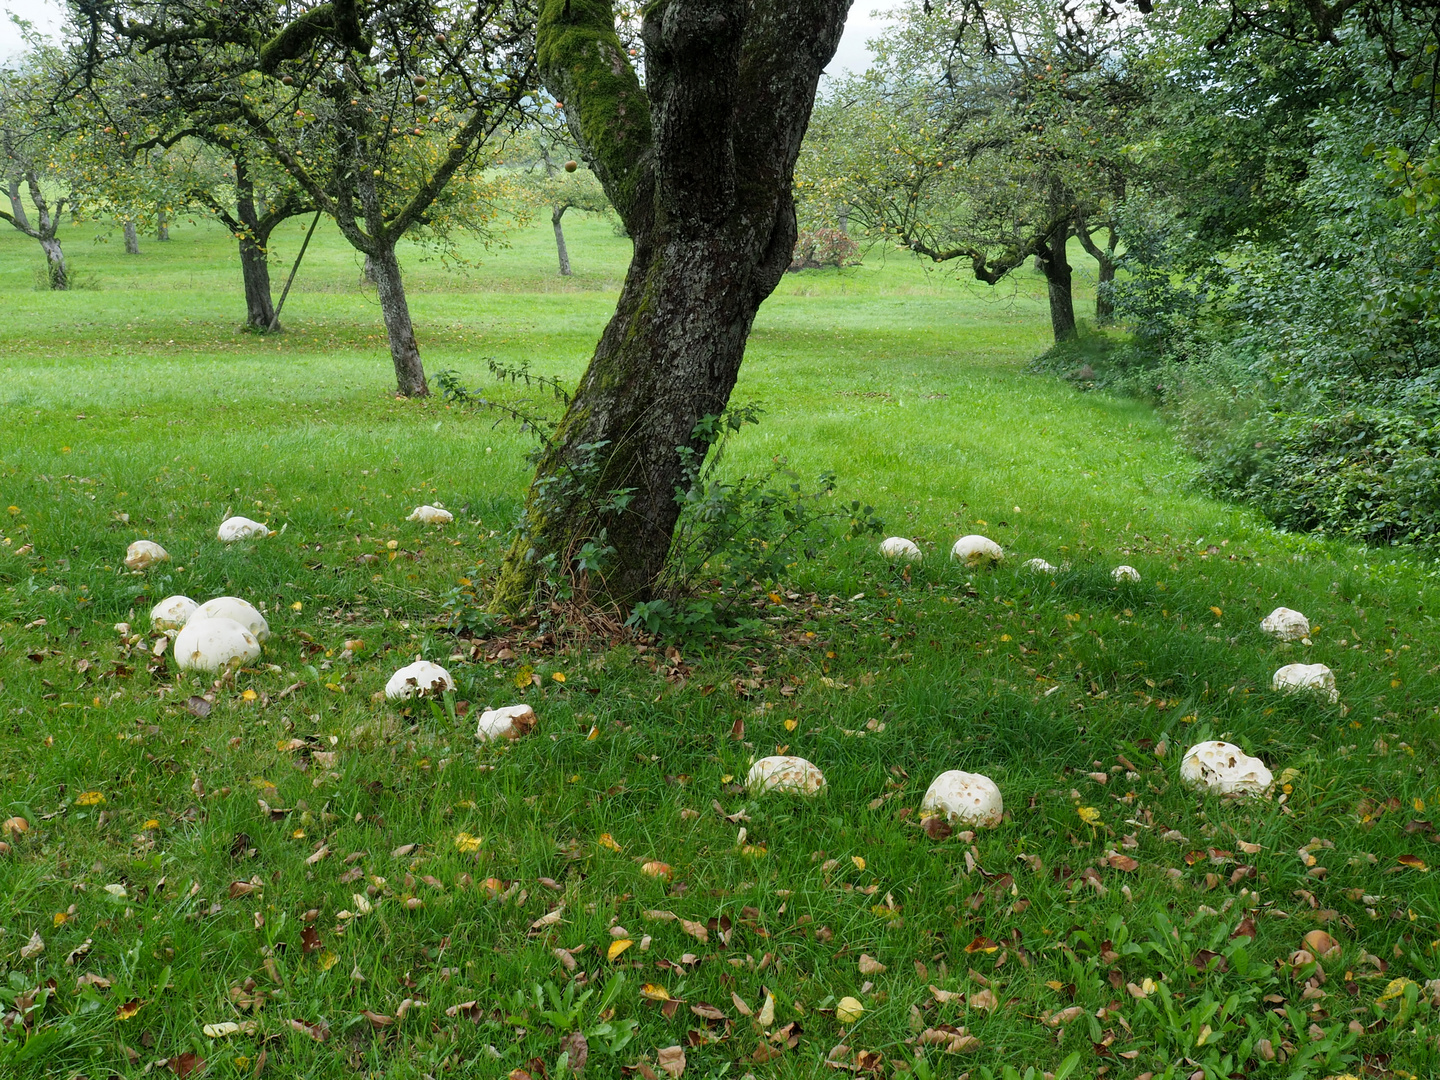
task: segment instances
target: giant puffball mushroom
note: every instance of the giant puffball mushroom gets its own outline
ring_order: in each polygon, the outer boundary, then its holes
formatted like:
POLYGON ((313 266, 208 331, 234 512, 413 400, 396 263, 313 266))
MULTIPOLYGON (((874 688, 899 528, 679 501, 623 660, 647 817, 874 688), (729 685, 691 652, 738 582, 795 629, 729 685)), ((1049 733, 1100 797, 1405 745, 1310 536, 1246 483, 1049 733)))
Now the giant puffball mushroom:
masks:
POLYGON ((1004 556, 1003 550, 997 543, 983 536, 973 534, 960 537, 952 547, 951 559, 963 562, 967 567, 976 567, 1000 562, 1004 556))
POLYGON ((1112 577, 1115 582, 1120 583, 1128 582, 1137 583, 1141 581, 1141 576, 1136 568, 1123 564, 1116 567, 1112 572, 1112 577))
POLYGON ((386 698, 393 700, 403 700, 422 695, 438 696, 447 690, 454 691, 456 684, 446 669, 430 661, 418 660, 396 671, 388 681, 385 690, 386 698))
POLYGON ((261 654, 260 644, 250 630, 233 619, 220 617, 216 618, 191 618, 175 638, 174 655, 180 669, 213 672, 231 666, 242 666, 258 659, 261 654))
POLYGON ((1047 574, 1056 573, 1059 569, 1042 558, 1037 557, 1029 560, 1023 564, 1023 568, 1030 571, 1038 573, 1047 574))
POLYGON ((453 514, 443 508, 426 504, 416 508, 405 520, 416 521, 427 524, 445 524, 453 521, 453 514))
POLYGON ((152 628, 155 632, 177 631, 183 627, 198 608, 198 604, 194 600, 182 595, 173 595, 162 600, 153 606, 150 613, 152 628))
POLYGON ((477 725, 476 738, 482 741, 502 739, 516 739, 527 733, 536 724, 536 717, 532 707, 525 704, 519 704, 483 711, 477 725))
POLYGON ((270 532, 267 525, 242 516, 233 516, 222 522, 217 531, 217 537, 221 542, 229 543, 252 538, 265 538, 269 536, 270 532))
POLYGON ((1192 746, 1181 759, 1180 770, 1181 781, 1199 792, 1220 795, 1262 795, 1267 793, 1273 785, 1273 774, 1260 759, 1247 755, 1238 746, 1222 741, 1207 741, 1192 746))
POLYGON ((242 599, 230 596, 222 596, 207 601, 194 610, 187 620, 187 624, 192 621, 211 618, 225 618, 232 619, 245 627, 262 643, 270 637, 270 631, 266 619, 255 607, 242 599))
POLYGON ((769 756, 756 761, 751 767, 747 775, 746 785, 752 794, 771 792, 805 795, 816 795, 825 788, 825 780, 820 770, 807 760, 794 756, 769 756))
POLYGON ((1266 633, 1285 641, 1299 640, 1308 637, 1310 630, 1308 619, 1300 612, 1284 607, 1278 607, 1262 620, 1261 629, 1266 633))
POLYGON ((1002 796, 996 784, 987 776, 956 770, 951 770, 942 773, 933 781, 923 797, 920 808, 921 817, 943 816, 950 824, 963 824, 981 827, 994 827, 1001 823, 1004 811, 1002 796))
POLYGON ((1272 681, 1272 690, 1291 692, 1301 691, 1314 692, 1324 695, 1332 704, 1338 701, 1338 692, 1333 671, 1323 664, 1290 664, 1282 667, 1275 672, 1272 681))
POLYGON ((159 544, 148 540, 136 540, 128 546, 124 563, 127 568, 133 570, 144 570, 157 563, 170 561, 171 557, 167 551, 159 544))
POLYGON ((885 539, 879 547, 880 554, 887 560, 917 562, 922 560, 923 556, 917 545, 907 538, 897 536, 885 539))

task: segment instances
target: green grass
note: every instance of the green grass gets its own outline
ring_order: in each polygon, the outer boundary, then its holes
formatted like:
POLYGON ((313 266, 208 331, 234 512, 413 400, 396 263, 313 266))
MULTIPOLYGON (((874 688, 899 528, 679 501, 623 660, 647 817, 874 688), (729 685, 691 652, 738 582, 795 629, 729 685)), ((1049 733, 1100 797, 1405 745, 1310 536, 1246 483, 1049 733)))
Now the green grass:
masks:
MULTIPOLYGON (((768 410, 736 443, 728 468, 751 471, 782 455, 799 474, 838 473, 837 498, 867 501, 927 556, 907 577, 879 562, 872 541, 832 541, 761 606, 768 633, 736 645, 687 646, 678 667, 657 648, 543 639, 523 627, 492 643, 458 640, 439 620, 447 594, 494 569, 528 474, 526 436, 434 401, 397 401, 377 310, 348 247, 322 228, 273 339, 241 334, 238 271, 222 230, 183 224, 132 259, 71 229, 68 255, 92 288, 58 296, 33 288, 38 249, 16 233, 0 234, 0 710, 0 809, 31 824, 0 860, 0 1076, 129 1076, 193 1052, 213 1075, 368 1076, 501 1076, 538 1058, 553 1077, 566 1027, 590 1032, 587 1076, 613 1076, 663 1047, 685 1045, 689 1076, 815 1077, 835 1045, 883 1056, 881 1073, 977 1077, 1082 1057, 1075 1076, 1435 1075, 1439 1030, 1423 983, 1439 976, 1437 887, 1399 855, 1438 862, 1430 819, 1439 796, 1431 568, 1403 557, 1277 534, 1251 514, 1189 493, 1190 465, 1149 410, 1022 372, 1048 337, 1037 278, 1023 273, 1012 296, 978 291, 894 255, 849 271, 789 275, 760 313, 737 395, 768 410), (225 682, 188 677, 113 630, 170 593, 239 595, 264 606, 274 631, 261 664, 225 682), (474 746, 472 717, 375 700, 391 672, 418 654, 447 664, 470 711, 525 699, 540 715, 534 734, 501 748, 474 746), (1178 784, 1178 758, 1190 742, 1223 735, 1285 772, 1284 802, 1204 800, 1178 784), (986 772, 1003 789, 1009 820, 995 831, 930 840, 915 813, 929 780, 951 767, 986 772), (736 788, 752 759, 785 746, 822 767, 830 786, 818 800, 751 799, 736 788), (1270 672, 1297 659, 1330 664, 1341 685, 1339 706, 1270 692, 1270 672), (990 534, 1011 554, 998 571, 966 573, 945 558, 956 535, 990 534), (1313 645, 1280 645, 1259 633, 1260 617, 1282 603, 1311 617, 1313 645), (554 949, 566 949, 596 995, 569 1012, 533 995, 572 979, 554 949), (223 548, 213 530, 232 511, 268 521, 279 536, 223 548), (166 545, 174 561, 143 576, 122 569, 125 545, 144 536, 166 545), (1286 959, 1322 927, 1343 952, 1293 979, 1286 959), (413 506, 440 500, 458 519, 439 532, 403 521, 413 506), (913 1040, 948 1023, 980 1040, 961 1054, 913 1040), (776 1002, 769 1040, 731 997, 759 1013, 767 991, 776 1002), (655 910, 714 925, 704 944, 655 910), (832 1010, 844 995, 864 1003, 860 1021, 841 1025, 832 1010), (1051 577, 1021 570, 1031 555, 1072 567, 1051 577), (1140 569, 1141 584, 1115 586, 1108 571, 1122 561, 1140 569), (230 1020, 255 1026, 212 1040, 202 1027, 230 1020), (621 926, 635 944, 610 962, 605 950, 621 926), (671 1011, 640 991, 647 983, 684 1002, 671 1011), (670 863, 673 883, 641 873, 646 860, 670 863), (554 925, 530 926, 563 901, 554 925), (862 975, 862 953, 887 969, 862 975)), ((547 229, 525 230, 463 278, 409 255, 409 285, 424 361, 482 385, 488 357, 574 378, 608 317, 629 247, 602 222, 570 223, 575 281, 554 279, 547 229)), ((277 289, 305 224, 294 221, 276 244, 277 289)))

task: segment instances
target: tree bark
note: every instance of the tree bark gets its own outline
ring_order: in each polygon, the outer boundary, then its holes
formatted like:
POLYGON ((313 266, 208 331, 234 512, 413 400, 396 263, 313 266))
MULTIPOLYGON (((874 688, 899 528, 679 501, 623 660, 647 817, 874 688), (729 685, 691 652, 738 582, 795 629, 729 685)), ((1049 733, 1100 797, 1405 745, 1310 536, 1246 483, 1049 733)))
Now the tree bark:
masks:
POLYGON ((566 206, 554 206, 552 210, 552 223, 557 247, 559 266, 559 275, 564 276, 573 276, 562 226, 562 218, 566 210, 566 206))
POLYGON ((60 241, 54 237, 40 241, 47 258, 47 277, 50 289, 59 291, 67 290, 69 286, 68 271, 60 241))
POLYGON ((22 175, 36 210, 37 222, 32 226, 25 208, 21 193, 21 175, 13 174, 6 179, 6 187, 11 209, 9 213, 0 210, 0 219, 7 220, 18 230, 40 243, 47 259, 47 283, 52 290, 66 290, 69 286, 68 272, 58 235, 59 222, 66 200, 62 197, 52 210, 46 200, 37 175, 33 170, 28 170, 22 175))
POLYGON ((1072 268, 1068 261, 1067 242, 1071 232, 1071 222, 1067 219, 1046 237, 1036 254, 1037 266, 1046 278, 1053 336, 1056 344, 1076 337, 1076 322, 1073 303, 1072 268))
POLYGON ((619 302, 531 484, 521 529, 504 563, 493 599, 502 610, 520 610, 532 603, 543 573, 573 579, 573 558, 586 543, 614 549, 600 579, 582 583, 614 602, 626 604, 652 596, 665 564, 681 507, 675 493, 685 480, 686 450, 702 458, 708 445, 694 433, 699 419, 724 412, 737 378, 756 310, 784 276, 796 241, 792 172, 811 110, 818 78, 838 42, 849 0, 674 0, 650 7, 641 26, 647 52, 644 90, 619 41, 609 0, 543 0, 537 39, 544 84, 565 106, 567 121, 636 245, 619 302))
POLYGON ((237 155, 234 160, 237 198, 236 211, 239 224, 238 235, 239 252, 246 304, 246 328, 262 333, 270 332, 275 319, 268 265, 268 254, 265 243, 269 233, 263 234, 255 201, 253 180, 243 157, 237 155))
POLYGON ((126 254, 136 255, 140 253, 137 230, 134 220, 126 218, 122 224, 126 254))
POLYGON ((156 241, 161 242, 168 242, 170 239, 168 217, 164 209, 157 209, 156 241))
POLYGON ((366 265, 375 283, 391 349, 399 393, 407 397, 427 397, 429 391, 411 321, 400 268, 393 245, 379 246, 367 259, 366 265))
POLYGON ((1108 325, 1114 323, 1114 307, 1113 286, 1116 270, 1115 254, 1118 242, 1118 234, 1113 222, 1107 224, 1108 238, 1107 246, 1103 248, 1096 244, 1088 221, 1082 218, 1076 221, 1076 234, 1085 250, 1096 260, 1098 270, 1095 313, 1097 325, 1108 325))

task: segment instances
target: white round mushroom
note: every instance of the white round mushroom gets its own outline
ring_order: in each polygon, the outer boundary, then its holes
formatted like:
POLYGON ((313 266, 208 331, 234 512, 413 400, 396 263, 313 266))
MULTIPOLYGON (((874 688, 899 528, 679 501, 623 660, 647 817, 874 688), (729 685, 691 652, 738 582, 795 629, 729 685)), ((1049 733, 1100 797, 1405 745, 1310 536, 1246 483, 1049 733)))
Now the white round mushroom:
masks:
POLYGON ((796 756, 778 755, 763 758, 753 763, 747 775, 746 784, 752 794, 771 792, 805 795, 816 795, 825 788, 825 780, 820 770, 807 760, 796 756))
POLYGON ((430 661, 418 660, 396 671, 388 681, 385 690, 386 698, 393 700, 403 700, 418 696, 428 695, 437 696, 448 690, 454 691, 456 684, 446 669, 430 661))
POLYGON ((475 737, 482 741, 501 739, 517 739, 529 731, 536 724, 536 718, 533 708, 526 704, 519 704, 484 711, 479 718, 475 737))
POLYGON ((199 606, 194 600, 182 595, 173 595, 162 600, 153 606, 150 613, 152 629, 157 632, 177 631, 185 625, 199 606))
POLYGON ((951 556, 953 560, 961 561, 968 567, 984 566, 1000 562, 1004 557, 1003 549, 995 542, 984 536, 971 534, 959 538, 952 547, 951 556))
POLYGON ((171 557, 167 551, 159 544, 148 540, 138 540, 133 542, 128 546, 124 563, 127 568, 133 570, 144 570, 160 562, 170 561, 171 557))
POLYGON ((252 538, 267 538, 270 532, 267 525, 242 516, 233 516, 222 522, 217 531, 217 538, 222 542, 229 543, 252 538))
POLYGON ((261 654, 260 644, 250 630, 231 618, 191 618, 180 631, 174 642, 174 654, 179 668, 211 672, 230 666, 242 666, 258 659, 261 654))
POLYGON ((1282 667, 1275 672, 1272 681, 1272 688, 1277 691, 1294 692, 1300 691, 1318 693, 1326 697, 1332 703, 1338 702, 1338 692, 1333 671, 1323 664, 1290 664, 1282 667))
POLYGON ((1003 815, 1003 800, 997 785, 987 776, 958 770, 950 770, 939 774, 927 790, 920 805, 921 817, 943 816, 949 823, 970 825, 980 827, 993 827, 1001 823, 1003 815))
POLYGON ((1208 741, 1191 746, 1180 762, 1180 775, 1183 783, 1203 793, 1222 795, 1263 795, 1269 791, 1273 783, 1273 774, 1260 759, 1247 755, 1238 746, 1222 741, 1208 741))
POLYGON ((1123 564, 1113 569, 1111 577, 1118 583, 1128 582, 1137 583, 1141 581, 1141 575, 1134 567, 1123 564))
POLYGON ((445 524, 453 521, 453 514, 440 507, 426 504, 418 507, 408 516, 407 521, 416 521, 428 524, 445 524))
POLYGON ((923 557, 922 553, 916 544, 907 537, 888 537, 880 544, 879 549, 881 556, 890 561, 903 561, 916 562, 921 561, 923 557))
POLYGON ((187 622, 210 618, 230 618, 244 626, 262 643, 270 637, 270 631, 266 619, 254 606, 240 598, 229 596, 221 596, 207 601, 199 606, 190 616, 187 622))
POLYGON ((1023 568, 1036 573, 1049 574, 1058 572, 1058 568, 1042 558, 1037 557, 1029 560, 1023 564, 1023 568))
POLYGON ((1278 607, 1262 620, 1261 629, 1266 633, 1285 641, 1299 640, 1308 637, 1310 630, 1308 619, 1300 612, 1282 606, 1278 607))

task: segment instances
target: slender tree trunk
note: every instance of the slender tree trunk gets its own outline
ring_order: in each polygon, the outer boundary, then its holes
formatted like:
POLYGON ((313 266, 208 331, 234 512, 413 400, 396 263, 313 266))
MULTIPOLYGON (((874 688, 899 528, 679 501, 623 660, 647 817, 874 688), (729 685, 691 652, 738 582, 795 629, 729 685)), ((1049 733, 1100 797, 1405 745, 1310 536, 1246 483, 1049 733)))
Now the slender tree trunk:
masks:
POLYGON ((1097 325, 1111 325, 1114 321, 1114 308, 1113 285, 1116 270, 1114 260, 1107 257, 1098 260, 1098 271, 1095 311, 1097 325))
POLYGON ((122 223, 126 253, 130 255, 136 255, 140 253, 137 230, 134 220, 126 218, 122 223))
POLYGON ((163 208, 157 210, 156 240, 159 242, 166 242, 170 241, 168 216, 163 208))
POLYGON ((235 158, 235 171, 237 198, 237 215, 240 225, 238 241, 241 267, 246 303, 246 327, 262 333, 270 332, 275 317, 268 266, 268 255, 260 229, 254 194, 253 181, 243 158, 235 158))
POLYGON ((567 207, 555 205, 552 209, 552 223, 557 247, 559 266, 559 275, 564 276, 571 276, 572 272, 561 221, 567 207))
POLYGON ((412 325, 400 267, 393 246, 378 248, 367 260, 367 267, 375 282, 395 368, 399 393, 406 397, 421 397, 429 395, 429 391, 412 325))
POLYGON ((56 238, 50 238, 39 241, 47 257, 47 275, 49 286, 52 290, 65 290, 69 288, 68 271, 60 241, 56 238))
POLYGON ((848 236, 848 222, 850 207, 848 203, 842 203, 838 209, 837 220, 839 230, 848 236))

